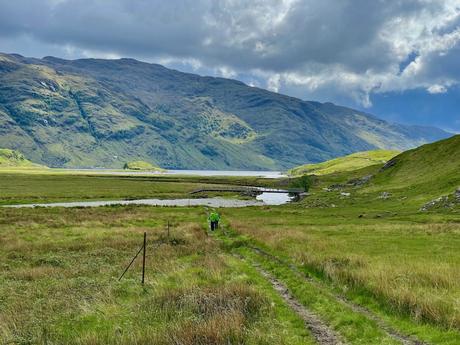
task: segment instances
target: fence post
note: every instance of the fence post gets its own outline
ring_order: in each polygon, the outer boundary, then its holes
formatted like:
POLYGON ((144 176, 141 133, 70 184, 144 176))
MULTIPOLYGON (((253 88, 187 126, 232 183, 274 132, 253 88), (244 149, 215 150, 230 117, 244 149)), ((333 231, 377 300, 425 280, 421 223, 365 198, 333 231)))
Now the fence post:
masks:
POLYGON ((167 230, 168 240, 170 240, 170 223, 168 219, 167 226, 167 230))
POLYGON ((144 236, 143 253, 143 258, 142 275, 142 284, 144 284, 145 278, 145 270, 146 252, 146 236, 147 236, 146 232, 144 232, 144 236))

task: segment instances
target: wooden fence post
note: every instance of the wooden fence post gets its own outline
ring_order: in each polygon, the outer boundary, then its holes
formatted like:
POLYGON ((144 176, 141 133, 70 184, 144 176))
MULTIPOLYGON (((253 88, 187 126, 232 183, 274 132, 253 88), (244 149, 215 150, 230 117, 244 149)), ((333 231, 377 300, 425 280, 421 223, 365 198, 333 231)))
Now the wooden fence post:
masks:
POLYGON ((145 231, 144 233, 144 237, 143 252, 143 259, 142 276, 142 284, 144 284, 145 278, 145 271, 146 253, 146 239, 147 235, 145 231))

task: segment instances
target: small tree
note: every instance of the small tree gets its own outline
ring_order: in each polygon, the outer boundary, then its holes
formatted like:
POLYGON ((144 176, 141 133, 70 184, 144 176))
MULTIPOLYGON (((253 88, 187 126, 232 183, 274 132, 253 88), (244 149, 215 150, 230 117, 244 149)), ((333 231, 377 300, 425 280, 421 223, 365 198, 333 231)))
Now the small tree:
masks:
POLYGON ((310 176, 308 175, 302 175, 302 176, 292 179, 290 185, 291 188, 300 188, 304 190, 307 193, 312 184, 312 180, 310 176))

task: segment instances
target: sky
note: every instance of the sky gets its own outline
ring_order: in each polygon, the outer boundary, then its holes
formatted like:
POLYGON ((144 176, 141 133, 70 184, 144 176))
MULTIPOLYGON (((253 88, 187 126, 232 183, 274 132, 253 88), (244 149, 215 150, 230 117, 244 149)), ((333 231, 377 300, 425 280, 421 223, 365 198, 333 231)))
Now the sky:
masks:
POLYGON ((308 100, 328 101, 366 111, 393 122, 436 126, 452 132, 460 133, 460 0, 194 0, 0 0, 0 51, 34 57, 55 56, 68 59, 85 58, 112 58, 129 57, 156 63, 187 72, 237 79, 248 84, 308 100))

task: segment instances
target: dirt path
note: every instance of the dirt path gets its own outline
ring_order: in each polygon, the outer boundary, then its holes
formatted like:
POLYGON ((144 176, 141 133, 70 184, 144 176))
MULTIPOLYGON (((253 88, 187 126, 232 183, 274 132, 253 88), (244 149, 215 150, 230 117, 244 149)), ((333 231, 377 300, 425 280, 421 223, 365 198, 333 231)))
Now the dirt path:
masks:
MULTIPOLYGON (((296 314, 303 319, 307 328, 308 328, 315 339, 320 345, 346 345, 333 330, 329 327, 320 319, 316 315, 310 311, 291 295, 287 287, 264 270, 258 264, 252 263, 251 265, 263 276, 270 282, 279 295, 296 314)), ((241 259, 245 259, 240 257, 241 259)))
MULTIPOLYGON (((347 306, 355 312, 363 315, 369 319, 373 320, 387 335, 405 345, 429 345, 429 344, 400 333, 385 322, 385 321, 365 307, 358 305, 350 301, 343 296, 337 294, 329 293, 329 295, 347 306)), ((298 268, 291 264, 285 262, 279 258, 257 247, 248 247, 253 251, 287 267, 296 274, 300 276, 305 280, 319 288, 323 288, 320 283, 302 273, 298 268)))
POLYGON ((307 309, 291 295, 285 286, 277 280, 272 277, 266 272, 259 269, 260 273, 269 280, 274 288, 285 301, 291 309, 295 311, 304 321, 306 326, 310 331, 317 342, 321 345, 344 345, 345 343, 341 341, 334 331, 325 324, 314 314, 307 309))

